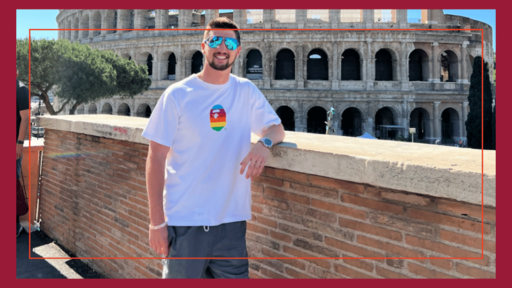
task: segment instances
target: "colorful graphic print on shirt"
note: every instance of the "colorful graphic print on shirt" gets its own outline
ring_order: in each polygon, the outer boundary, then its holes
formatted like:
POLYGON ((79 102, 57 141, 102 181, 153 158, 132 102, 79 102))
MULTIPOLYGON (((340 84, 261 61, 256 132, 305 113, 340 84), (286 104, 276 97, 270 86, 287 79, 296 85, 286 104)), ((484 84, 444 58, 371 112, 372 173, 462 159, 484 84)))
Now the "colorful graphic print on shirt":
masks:
POLYGON ((210 111, 210 125, 213 130, 217 131, 221 131, 226 125, 226 113, 224 109, 221 105, 215 105, 210 111))

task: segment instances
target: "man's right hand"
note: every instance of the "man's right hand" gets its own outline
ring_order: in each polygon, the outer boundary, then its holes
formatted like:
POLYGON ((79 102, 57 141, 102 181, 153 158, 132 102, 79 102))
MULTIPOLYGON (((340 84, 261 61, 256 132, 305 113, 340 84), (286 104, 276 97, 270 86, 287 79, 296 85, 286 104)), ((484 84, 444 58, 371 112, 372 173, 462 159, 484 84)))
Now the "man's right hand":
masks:
POLYGON ((163 255, 163 257, 167 257, 169 253, 170 244, 168 240, 168 233, 167 226, 157 229, 149 229, 149 240, 150 246, 155 252, 161 256, 163 255))

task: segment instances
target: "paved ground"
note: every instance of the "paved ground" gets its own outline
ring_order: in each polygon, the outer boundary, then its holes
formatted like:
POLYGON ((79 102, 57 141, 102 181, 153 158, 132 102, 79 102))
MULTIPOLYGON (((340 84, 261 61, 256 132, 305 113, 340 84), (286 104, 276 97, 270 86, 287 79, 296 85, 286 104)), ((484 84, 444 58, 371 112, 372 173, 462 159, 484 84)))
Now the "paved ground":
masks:
MULTIPOLYGON (((16 276, 18 279, 23 278, 61 278, 78 279, 101 278, 101 275, 90 268, 80 260, 73 260, 67 259, 57 260, 51 259, 47 260, 43 259, 29 259, 29 234, 24 230, 17 239, 16 250, 17 255, 16 268, 16 276)), ((40 257, 44 258, 51 257, 75 257, 57 244, 44 233, 40 231, 31 232, 31 257, 36 258, 40 257)))

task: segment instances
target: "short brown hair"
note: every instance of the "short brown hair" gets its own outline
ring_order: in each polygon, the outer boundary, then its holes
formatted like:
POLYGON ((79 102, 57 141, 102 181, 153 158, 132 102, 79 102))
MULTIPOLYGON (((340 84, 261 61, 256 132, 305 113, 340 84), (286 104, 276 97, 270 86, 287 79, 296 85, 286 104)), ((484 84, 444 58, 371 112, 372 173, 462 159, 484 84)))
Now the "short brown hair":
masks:
MULTIPOLYGON (((220 17, 212 20, 207 24, 206 29, 240 29, 238 25, 234 22, 228 18, 224 17, 220 17)), ((233 30, 240 47, 241 43, 240 38, 240 34, 239 30, 233 30)), ((204 36, 203 39, 206 39, 208 36, 208 32, 212 30, 205 30, 204 36)))

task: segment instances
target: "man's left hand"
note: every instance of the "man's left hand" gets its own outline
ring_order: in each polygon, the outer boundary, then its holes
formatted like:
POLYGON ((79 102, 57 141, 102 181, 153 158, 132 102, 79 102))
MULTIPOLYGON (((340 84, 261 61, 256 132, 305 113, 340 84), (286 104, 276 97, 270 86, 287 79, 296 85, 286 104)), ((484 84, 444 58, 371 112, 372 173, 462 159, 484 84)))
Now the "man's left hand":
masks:
POLYGON ((252 149, 250 151, 240 164, 241 165, 240 174, 242 176, 247 166, 247 170, 245 178, 248 179, 260 175, 265 165, 267 160, 270 155, 270 149, 264 146, 261 142, 257 142, 257 143, 253 145, 252 149))

